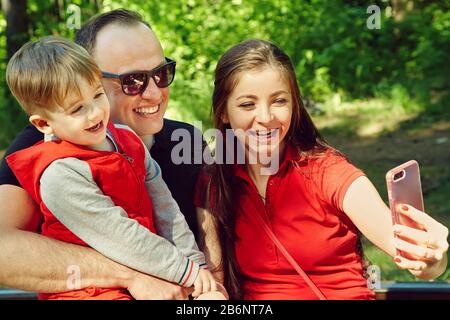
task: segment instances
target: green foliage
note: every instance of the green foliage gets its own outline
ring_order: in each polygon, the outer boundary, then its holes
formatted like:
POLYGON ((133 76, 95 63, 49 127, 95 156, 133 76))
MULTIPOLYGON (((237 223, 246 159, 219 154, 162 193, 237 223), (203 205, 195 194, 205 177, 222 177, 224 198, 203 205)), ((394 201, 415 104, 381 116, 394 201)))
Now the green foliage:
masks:
MULTIPOLYGON (((6 85, 5 75, 6 63, 4 58, 0 60, 0 147, 9 141, 14 138, 18 128, 22 128, 26 122, 26 118, 15 99, 8 94, 9 90, 6 85)), ((6 21, 4 15, 0 13, 0 57, 7 57, 6 46, 6 37, 5 33, 6 21)))
MULTIPOLYGON (((295 1, 291 0, 176 0, 169 1, 151 0, 147 1, 131 0, 28 0, 31 40, 52 33, 72 38, 74 30, 68 28, 66 22, 68 17, 67 6, 71 4, 80 6, 82 23, 98 11, 105 11, 122 7, 140 12, 151 25, 162 41, 167 56, 174 58, 177 62, 177 75, 171 91, 171 100, 168 116, 188 121, 201 120, 209 124, 210 103, 215 65, 223 52, 232 45, 249 38, 263 38, 277 43, 290 55, 295 66, 302 93, 309 101, 322 102, 328 101, 338 94, 343 100, 364 99, 374 97, 392 101, 408 112, 429 112, 435 116, 447 111, 446 102, 449 97, 450 51, 450 15, 449 6, 446 2, 420 1, 402 1, 414 4, 412 8, 399 12, 392 12, 390 1, 326 0, 295 1), (365 24, 368 18, 367 5, 375 3, 381 8, 381 29, 369 30, 365 24)), ((18 114, 11 101, 3 99, 0 103, 0 146, 5 146, 19 129, 14 127, 18 114)), ((0 54, 5 56, 4 17, 0 17, 0 54)), ((5 63, 0 64, 0 85, 5 91, 4 76, 5 63)))

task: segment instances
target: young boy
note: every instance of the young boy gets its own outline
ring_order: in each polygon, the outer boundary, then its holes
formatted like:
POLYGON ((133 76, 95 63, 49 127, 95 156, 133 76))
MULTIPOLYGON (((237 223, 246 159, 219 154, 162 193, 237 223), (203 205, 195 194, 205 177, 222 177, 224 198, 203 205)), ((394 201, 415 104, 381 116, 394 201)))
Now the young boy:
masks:
MULTIPOLYGON (((42 234, 50 237, 79 245, 90 246, 111 259, 139 271, 188 287, 194 285, 195 289, 192 295, 197 298, 203 293, 217 290, 217 285, 212 275, 207 269, 203 253, 199 251, 194 238, 162 178, 158 164, 154 161, 140 139, 127 127, 109 123, 109 104, 100 82, 101 73, 97 65, 83 48, 65 39, 53 37, 48 37, 25 45, 11 58, 6 73, 9 87, 28 115, 31 123, 46 136, 45 142, 15 153, 7 158, 8 163, 24 187, 39 205, 43 215, 42 234), (105 223, 95 223, 108 218, 109 227, 105 229, 105 223)), ((132 299, 126 289, 89 287, 85 289, 59 293, 41 294, 42 299, 132 299)), ((167 86, 173 80, 174 66, 160 67, 161 74, 153 77, 153 81, 168 81, 167 86)))

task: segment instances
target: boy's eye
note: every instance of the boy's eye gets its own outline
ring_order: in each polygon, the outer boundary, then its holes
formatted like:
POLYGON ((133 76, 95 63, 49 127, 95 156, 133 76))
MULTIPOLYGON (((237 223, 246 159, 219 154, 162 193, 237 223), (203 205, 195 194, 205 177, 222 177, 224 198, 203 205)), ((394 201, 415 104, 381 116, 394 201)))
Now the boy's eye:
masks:
POLYGON ((104 94, 104 92, 100 92, 96 94, 94 98, 95 99, 97 99, 104 94))
POLYGON ((71 114, 74 114, 80 111, 82 111, 80 110, 84 107, 81 105, 72 110, 71 114))

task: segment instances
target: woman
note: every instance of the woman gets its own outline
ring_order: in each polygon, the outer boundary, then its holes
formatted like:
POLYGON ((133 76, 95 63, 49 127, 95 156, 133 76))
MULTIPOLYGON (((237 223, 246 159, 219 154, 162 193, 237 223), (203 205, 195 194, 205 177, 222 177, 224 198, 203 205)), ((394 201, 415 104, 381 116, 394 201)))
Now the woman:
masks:
POLYGON ((216 69, 213 108, 215 126, 225 138, 225 143, 216 145, 216 163, 206 168, 200 180, 196 202, 199 220, 204 233, 205 252, 211 263, 220 273, 232 299, 374 299, 374 294, 367 286, 363 271, 359 232, 365 235, 370 241, 393 257, 396 265, 423 279, 435 278, 445 270, 447 263, 448 229, 424 213, 406 205, 399 207, 399 212, 409 224, 392 226, 390 211, 363 172, 356 168, 339 152, 328 145, 318 132, 302 103, 293 66, 289 58, 282 50, 271 43, 259 40, 250 40, 237 45, 226 52, 219 61, 216 69), (301 277, 277 247, 264 228, 265 223, 308 277, 301 277), (221 154, 231 156, 235 163, 217 161, 221 154), (239 156, 240 145, 245 155, 245 163, 236 162, 239 156), (231 138, 225 132, 230 129, 236 134, 231 138), (236 151, 235 141, 239 141, 236 151))

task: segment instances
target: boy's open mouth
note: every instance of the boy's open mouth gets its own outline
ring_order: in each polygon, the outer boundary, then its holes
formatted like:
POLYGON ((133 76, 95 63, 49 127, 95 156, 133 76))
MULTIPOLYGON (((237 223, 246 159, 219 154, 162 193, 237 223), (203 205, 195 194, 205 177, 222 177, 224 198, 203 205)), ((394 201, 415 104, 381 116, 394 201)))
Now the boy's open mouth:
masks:
POLYGON ((102 129, 103 127, 103 121, 102 121, 97 124, 87 129, 86 130, 90 132, 96 132, 102 129))

